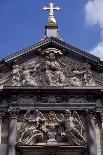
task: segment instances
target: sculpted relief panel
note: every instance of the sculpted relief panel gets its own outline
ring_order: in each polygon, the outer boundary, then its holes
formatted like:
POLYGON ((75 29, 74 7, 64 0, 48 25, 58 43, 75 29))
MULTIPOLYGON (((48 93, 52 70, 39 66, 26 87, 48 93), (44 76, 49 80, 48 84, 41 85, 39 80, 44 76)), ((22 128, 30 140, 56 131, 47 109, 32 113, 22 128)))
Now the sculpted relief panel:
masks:
POLYGON ((49 48, 41 52, 41 54, 30 61, 30 60, 22 64, 14 64, 12 68, 12 71, 6 72, 4 69, 3 73, 0 73, 0 86, 4 85, 9 86, 54 86, 94 86, 98 84, 96 83, 102 84, 101 80, 96 80, 92 71, 91 70, 91 66, 88 64, 83 64, 67 57, 68 56, 64 56, 62 51, 54 48, 49 48))
POLYGON ((84 134, 85 128, 80 117, 76 111, 72 112, 70 110, 66 110, 65 113, 60 113, 58 114, 53 111, 44 114, 37 110, 33 111, 35 112, 31 114, 29 109, 24 116, 21 124, 17 130, 17 143, 21 145, 33 145, 40 144, 55 145, 59 143, 63 144, 65 143, 68 145, 81 146, 86 144, 86 139, 85 141, 84 134))
POLYGON ((90 66, 86 64, 84 66, 80 66, 75 64, 68 64, 64 62, 63 61, 62 56, 63 58, 63 54, 62 51, 59 50, 54 48, 49 48, 46 50, 42 51, 42 52, 39 58, 36 62, 26 63, 21 66, 17 65, 15 65, 13 66, 12 77, 12 85, 15 86, 92 86, 90 85, 94 86, 95 84, 90 68, 90 66))

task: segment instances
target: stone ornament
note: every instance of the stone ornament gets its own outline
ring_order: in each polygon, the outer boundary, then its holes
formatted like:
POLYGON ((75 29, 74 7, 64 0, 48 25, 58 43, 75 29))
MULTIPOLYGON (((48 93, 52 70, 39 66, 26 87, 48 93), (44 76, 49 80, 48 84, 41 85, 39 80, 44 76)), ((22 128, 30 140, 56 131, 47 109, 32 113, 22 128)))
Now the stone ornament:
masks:
POLYGON ((45 143, 48 145, 54 145, 60 143, 65 143, 68 145, 72 145, 76 146, 85 145, 85 139, 83 135, 83 132, 85 129, 79 116, 77 112, 75 110, 72 115, 71 111, 67 110, 66 110, 64 114, 59 114, 59 115, 53 111, 51 111, 47 114, 48 113, 44 114, 37 110, 36 109, 32 115, 31 114, 30 110, 28 110, 24 116, 24 118, 21 126, 17 131, 17 143, 21 144, 22 145, 32 145, 40 143, 45 143))
POLYGON ((68 65, 61 60, 63 59, 61 59, 63 55, 62 51, 55 48, 49 48, 43 51, 42 51, 37 62, 26 63, 21 66, 17 65, 15 65, 13 66, 12 77, 12 85, 15 86, 88 86, 90 85, 94 86, 95 84, 93 80, 93 77, 90 68, 91 67, 87 65, 81 66, 76 66, 68 65))

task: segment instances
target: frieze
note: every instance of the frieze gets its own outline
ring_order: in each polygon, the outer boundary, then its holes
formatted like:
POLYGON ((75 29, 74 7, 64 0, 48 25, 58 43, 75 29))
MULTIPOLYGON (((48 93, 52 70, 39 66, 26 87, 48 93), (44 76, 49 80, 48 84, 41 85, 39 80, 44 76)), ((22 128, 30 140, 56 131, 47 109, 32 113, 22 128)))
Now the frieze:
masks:
POLYGON ((59 143, 64 143, 68 145, 81 146, 86 144, 85 135, 84 137, 85 128, 84 124, 81 119, 79 115, 76 111, 71 112, 70 110, 67 110, 63 113, 56 113, 53 111, 43 114, 43 113, 37 110, 34 110, 34 113, 31 114, 31 112, 29 109, 24 115, 23 120, 21 123, 21 127, 20 125, 18 129, 17 127, 17 143, 19 143, 21 145, 32 145, 40 143, 45 143, 48 145, 56 145, 59 143))
POLYGON ((27 95, 23 95, 13 96, 11 102, 15 104, 17 103, 20 104, 27 104, 42 103, 96 103, 96 98, 94 96, 78 95, 48 95, 44 94, 46 95, 29 95, 31 96, 27 95))

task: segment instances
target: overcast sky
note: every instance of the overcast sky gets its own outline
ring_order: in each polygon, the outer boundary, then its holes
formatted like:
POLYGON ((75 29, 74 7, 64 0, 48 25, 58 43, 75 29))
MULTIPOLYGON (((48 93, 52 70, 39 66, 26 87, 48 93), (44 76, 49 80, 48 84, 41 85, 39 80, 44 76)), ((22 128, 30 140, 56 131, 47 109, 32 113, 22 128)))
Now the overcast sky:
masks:
MULTIPOLYGON (((39 41, 43 38, 44 34, 44 28, 47 23, 48 16, 49 12, 48 11, 46 12, 42 10, 43 6, 48 6, 50 1, 48 0, 0 0, 0 57, 1 59, 6 56, 10 54, 35 43, 39 41)), ((61 10, 57 12, 56 10, 55 14, 56 18, 59 29, 60 34, 64 41, 91 53, 96 55, 102 59, 103 61, 103 0, 54 0, 55 6, 57 6, 61 7, 61 10)))

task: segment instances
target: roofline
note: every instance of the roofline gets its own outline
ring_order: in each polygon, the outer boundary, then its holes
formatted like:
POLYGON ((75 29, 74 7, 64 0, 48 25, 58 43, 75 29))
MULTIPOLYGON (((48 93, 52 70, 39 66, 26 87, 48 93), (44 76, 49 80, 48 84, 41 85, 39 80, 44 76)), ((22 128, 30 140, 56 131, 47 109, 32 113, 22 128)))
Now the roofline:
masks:
POLYGON ((77 54, 82 55, 80 56, 86 57, 86 58, 96 62, 97 63, 102 66, 103 66, 103 61, 101 60, 100 59, 100 58, 89 53, 85 51, 73 46, 73 45, 66 43, 63 41, 57 38, 51 37, 46 38, 48 37, 45 38, 39 42, 36 43, 17 52, 15 52, 12 54, 8 55, 8 56, 3 58, 1 62, 1 63, 5 61, 6 62, 8 62, 18 57, 19 56, 26 54, 32 51, 33 50, 34 50, 41 47, 42 45, 46 45, 48 43, 55 43, 61 46, 61 45, 65 48, 74 52, 77 54))

